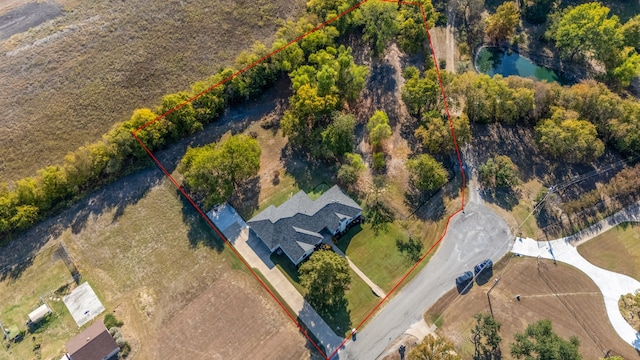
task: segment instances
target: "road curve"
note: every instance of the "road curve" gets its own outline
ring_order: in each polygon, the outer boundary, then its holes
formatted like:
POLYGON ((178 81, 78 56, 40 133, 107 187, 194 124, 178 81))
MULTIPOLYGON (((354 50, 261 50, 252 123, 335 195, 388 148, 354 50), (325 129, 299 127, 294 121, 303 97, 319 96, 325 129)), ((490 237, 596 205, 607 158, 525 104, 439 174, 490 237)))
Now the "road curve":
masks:
POLYGON ((455 287, 455 278, 465 271, 472 270, 473 266, 487 258, 497 260, 509 251, 512 237, 507 224, 492 210, 484 205, 470 202, 465 208, 464 213, 460 213, 452 219, 447 233, 433 257, 417 276, 409 283, 379 311, 365 327, 358 332, 357 340, 348 342, 343 350, 331 359, 376 359, 392 341, 405 332, 413 324, 420 320, 426 310, 448 291, 455 287))

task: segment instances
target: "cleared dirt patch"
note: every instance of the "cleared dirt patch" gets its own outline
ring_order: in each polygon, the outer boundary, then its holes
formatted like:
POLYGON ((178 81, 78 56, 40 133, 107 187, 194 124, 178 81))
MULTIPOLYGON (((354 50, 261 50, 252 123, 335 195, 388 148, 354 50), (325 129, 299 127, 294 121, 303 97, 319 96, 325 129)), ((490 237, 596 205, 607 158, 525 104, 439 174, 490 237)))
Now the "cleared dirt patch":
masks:
MULTIPOLYGON (((509 346, 515 333, 524 331, 527 325, 541 319, 550 319, 556 332, 565 339, 575 334, 580 340, 580 351, 585 359, 595 359, 603 356, 609 351, 629 359, 638 358, 638 353, 632 347, 621 340, 612 327, 606 315, 602 296, 595 284, 584 274, 575 268, 561 264, 554 265, 552 261, 508 256, 506 260, 495 266, 494 277, 501 275, 501 279, 489 295, 494 316, 503 325, 500 334, 503 339, 501 345, 503 358, 510 359, 509 346), (521 296, 521 302, 515 299, 516 294, 521 296)), ((465 357, 472 357, 474 349, 469 336, 474 323, 473 316, 479 312, 490 312, 489 303, 486 295, 493 281, 481 286, 475 284, 468 294, 460 296, 455 289, 446 294, 424 315, 427 322, 441 317, 442 325, 438 330, 446 337, 454 341, 457 350, 465 357)))
POLYGON ((262 296, 256 296, 261 290, 255 280, 237 272, 228 272, 219 278, 208 288, 199 294, 196 298, 167 320, 165 324, 159 324, 157 334, 159 345, 154 351, 154 358, 177 359, 304 359, 309 357, 299 336, 293 336, 288 326, 282 326, 286 316, 273 300, 262 296), (228 326, 234 323, 242 323, 246 326, 228 326))

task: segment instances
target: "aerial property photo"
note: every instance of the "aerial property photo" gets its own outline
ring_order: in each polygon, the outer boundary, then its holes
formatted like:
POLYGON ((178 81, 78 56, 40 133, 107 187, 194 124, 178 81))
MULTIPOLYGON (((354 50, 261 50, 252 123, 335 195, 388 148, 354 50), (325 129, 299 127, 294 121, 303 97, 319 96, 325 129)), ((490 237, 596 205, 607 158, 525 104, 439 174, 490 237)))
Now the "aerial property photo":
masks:
POLYGON ((0 136, 0 360, 211 359, 640 359, 640 3, 636 1, 318 0, 223 2, 209 0, 161 1, 0 0, 0 102, 4 111, 0 136))

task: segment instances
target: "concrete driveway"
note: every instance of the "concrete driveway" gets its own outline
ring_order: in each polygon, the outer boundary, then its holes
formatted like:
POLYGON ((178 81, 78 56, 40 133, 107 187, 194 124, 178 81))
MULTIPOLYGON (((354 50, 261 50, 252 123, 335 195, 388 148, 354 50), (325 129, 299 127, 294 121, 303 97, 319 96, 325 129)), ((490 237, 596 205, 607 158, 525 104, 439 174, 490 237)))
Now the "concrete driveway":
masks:
POLYGON ((481 204, 470 203, 466 206, 464 214, 460 213, 452 219, 447 233, 433 257, 420 273, 383 307, 381 311, 362 329, 358 331, 357 341, 350 341, 343 350, 332 359, 376 359, 392 341, 401 335, 414 324, 421 320, 424 312, 448 291, 455 287, 455 278, 466 271, 472 270, 474 265, 487 258, 496 261, 509 251, 512 240, 508 225, 491 209, 481 204))

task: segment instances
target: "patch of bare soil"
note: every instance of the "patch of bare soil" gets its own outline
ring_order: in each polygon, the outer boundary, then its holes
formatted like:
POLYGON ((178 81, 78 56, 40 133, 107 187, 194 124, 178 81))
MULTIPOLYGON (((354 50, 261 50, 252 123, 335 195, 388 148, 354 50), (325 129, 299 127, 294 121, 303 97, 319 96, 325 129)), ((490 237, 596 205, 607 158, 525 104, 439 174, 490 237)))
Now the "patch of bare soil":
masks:
POLYGON ((428 320, 442 316, 443 324, 438 330, 446 337, 454 341, 457 350, 468 358, 473 354, 473 345, 470 340, 470 334, 474 323, 473 316, 480 312, 488 313, 492 310, 495 317, 502 325, 500 334, 502 338, 501 346, 503 358, 510 359, 509 346, 516 332, 523 332, 527 325, 542 319, 552 320, 554 331, 566 339, 574 335, 580 339, 580 352, 585 359, 595 359, 606 354, 618 354, 628 359, 637 358, 638 354, 635 349, 619 338, 607 317, 602 296, 597 287, 586 275, 574 268, 560 263, 556 265, 551 261, 509 256, 507 260, 494 266, 495 277, 500 277, 499 281, 487 297, 487 292, 493 284, 493 280, 481 286, 475 284, 468 294, 461 295, 454 289, 441 298, 424 316, 428 320), (516 299, 516 295, 520 295, 521 302, 516 299))
POLYGON ((246 276, 241 276, 236 272, 227 272, 185 306, 157 326, 156 339, 157 347, 151 349, 152 358, 169 360, 190 359, 309 359, 309 354, 302 336, 298 335, 295 327, 272 299, 266 295, 256 282, 246 276))

